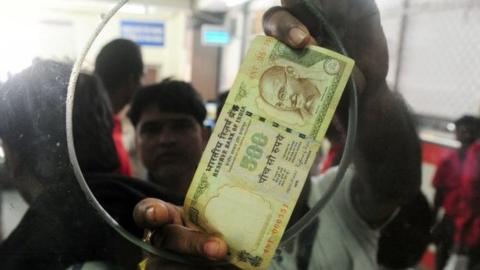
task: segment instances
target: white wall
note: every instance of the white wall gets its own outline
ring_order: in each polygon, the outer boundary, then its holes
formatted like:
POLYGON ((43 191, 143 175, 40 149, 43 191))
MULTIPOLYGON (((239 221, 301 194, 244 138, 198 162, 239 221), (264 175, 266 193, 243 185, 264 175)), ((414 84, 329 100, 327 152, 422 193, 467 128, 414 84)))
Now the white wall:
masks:
POLYGON ((230 89, 233 84, 236 75, 239 69, 241 61, 242 56, 241 54, 243 38, 243 28, 244 18, 241 6, 229 11, 226 16, 226 21, 235 21, 235 29, 233 30, 234 34, 229 45, 223 48, 221 54, 220 79, 220 91, 222 92, 230 89))
POLYGON ((480 48, 479 44, 480 40, 480 2, 467 0, 426 0, 418 1, 410 0, 410 7, 406 10, 402 9, 403 0, 378 0, 384 29, 389 47, 390 57, 390 69, 387 81, 391 84, 398 78, 398 91, 402 93, 415 113, 450 119, 455 119, 464 114, 480 115, 480 79, 478 72, 480 48), (406 14, 405 33, 402 53, 398 56, 398 50, 400 43, 401 16, 406 14), (399 78, 394 77, 400 60, 399 78))
MULTIPOLYGON (((7 71, 16 72, 28 66, 34 57, 51 58, 61 60, 66 58, 73 59, 78 55, 100 21, 100 16, 111 8, 111 3, 90 1, 87 6, 86 1, 66 2, 62 4, 33 6, 32 9, 27 8, 32 4, 27 0, 29 4, 24 6, 13 5, 0 9, 0 35, 2 35, 2 42, 0 46, 0 59, 7 59, 0 64, 0 80, 5 80, 7 71)), ((190 76, 190 48, 188 44, 187 20, 190 15, 190 6, 167 7, 147 6, 132 4, 125 10, 118 13, 106 26, 94 43, 88 55, 84 66, 88 69, 93 68, 94 59, 100 48, 112 39, 120 37, 120 20, 161 21, 165 22, 165 44, 164 48, 142 46, 145 64, 159 67, 162 77, 171 76, 188 80, 190 76)))
POLYGON ((479 74, 480 56, 480 5, 473 7, 465 5, 462 7, 418 12, 412 10, 408 23, 405 39, 403 64, 399 79, 399 88, 412 106, 418 113, 454 119, 466 114, 479 114, 480 100, 480 78, 479 74))
POLYGON ((243 54, 242 50, 247 50, 251 41, 255 35, 262 34, 260 18, 264 11, 273 6, 280 5, 280 0, 252 0, 249 6, 246 19, 244 13, 243 6, 237 6, 229 9, 226 16, 226 21, 231 20, 236 20, 234 35, 230 44, 222 49, 222 59, 220 77, 220 90, 223 91, 228 89, 232 86, 242 60, 243 60, 243 54), (244 49, 242 46, 242 42, 244 46, 244 49))
MULTIPOLYGON (((190 49, 187 45, 186 38, 188 11, 183 11, 180 10, 167 13, 161 13, 149 15, 132 15, 120 14, 114 18, 105 28, 103 32, 95 42, 87 59, 88 63, 93 63, 96 55, 103 45, 113 39, 119 37, 120 33, 120 20, 127 20, 152 21, 163 21, 165 24, 165 44, 164 48, 147 46, 142 46, 142 52, 145 64, 148 65, 161 67, 160 71, 162 77, 173 76, 177 78, 188 80, 190 74, 189 70, 190 64, 189 53, 190 49)), ((89 32, 84 26, 79 32, 83 34, 82 41, 87 39, 89 32)), ((92 18, 84 18, 91 23, 96 23, 92 18)))

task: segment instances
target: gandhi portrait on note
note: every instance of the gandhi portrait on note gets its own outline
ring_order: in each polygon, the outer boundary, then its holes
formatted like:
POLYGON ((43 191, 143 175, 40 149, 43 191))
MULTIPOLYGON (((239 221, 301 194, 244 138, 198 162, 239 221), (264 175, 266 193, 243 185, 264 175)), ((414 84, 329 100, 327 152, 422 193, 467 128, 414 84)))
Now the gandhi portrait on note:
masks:
POLYGON ((259 85, 260 97, 268 104, 272 106, 277 110, 295 113, 298 114, 303 121, 314 113, 314 106, 316 101, 321 96, 320 92, 314 83, 309 78, 302 78, 293 66, 283 66, 275 65, 264 71, 259 81, 259 85))

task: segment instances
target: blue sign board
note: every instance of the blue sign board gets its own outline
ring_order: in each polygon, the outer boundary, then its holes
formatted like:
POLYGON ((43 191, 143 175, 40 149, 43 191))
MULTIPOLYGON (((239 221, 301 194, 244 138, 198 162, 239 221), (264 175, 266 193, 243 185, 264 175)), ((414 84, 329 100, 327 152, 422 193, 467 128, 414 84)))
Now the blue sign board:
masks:
POLYGON ((124 38, 129 39, 135 42, 139 45, 165 47, 165 24, 162 22, 153 22, 131 21, 121 21, 121 36, 124 38))
POLYGON ((230 41, 231 37, 229 32, 225 31, 217 30, 205 30, 203 33, 203 40, 204 44, 221 45, 227 45, 230 41))
POLYGON ((202 44, 208 46, 223 46, 228 45, 231 41, 231 33, 226 27, 219 25, 203 24, 201 28, 201 34, 202 44))

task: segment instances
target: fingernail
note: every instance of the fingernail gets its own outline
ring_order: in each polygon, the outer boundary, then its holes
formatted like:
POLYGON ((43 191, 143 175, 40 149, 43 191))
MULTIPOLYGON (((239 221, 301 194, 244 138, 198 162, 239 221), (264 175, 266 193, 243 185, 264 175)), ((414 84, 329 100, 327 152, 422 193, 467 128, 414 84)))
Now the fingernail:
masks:
POLYGON ((216 259, 218 256, 218 254, 220 246, 218 242, 214 240, 211 240, 204 244, 204 252, 206 256, 212 259, 216 259))
POLYGON ((149 206, 146 211, 146 216, 149 221, 154 221, 155 217, 155 210, 153 206, 149 206))
POLYGON ((293 46, 294 45, 299 45, 304 42, 305 38, 307 37, 307 33, 305 32, 301 29, 297 27, 295 27, 289 30, 289 39, 293 46))

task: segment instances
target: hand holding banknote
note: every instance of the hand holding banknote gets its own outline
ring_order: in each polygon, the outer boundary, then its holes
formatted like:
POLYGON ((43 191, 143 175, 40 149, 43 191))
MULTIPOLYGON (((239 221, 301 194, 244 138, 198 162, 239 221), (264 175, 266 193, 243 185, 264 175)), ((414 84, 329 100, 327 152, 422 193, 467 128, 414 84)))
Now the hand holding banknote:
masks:
MULTIPOLYGON (((315 1, 325 12, 329 21, 335 26, 351 55, 357 62, 357 68, 354 73, 360 92, 369 92, 374 93, 379 89, 387 89, 383 86, 387 69, 387 50, 377 10, 374 1, 368 0, 333 0, 329 1, 315 1)), ((135 217, 138 224, 145 228, 154 228, 162 227, 157 232, 153 242, 157 247, 171 250, 186 254, 196 255, 214 260, 221 260, 227 257, 227 245, 222 239, 199 231, 193 224, 188 224, 181 218, 183 209, 176 207, 169 207, 165 202, 149 200, 147 204, 153 204, 164 210, 154 212, 154 216, 147 214, 147 208, 144 201, 137 206, 135 217), (180 218, 174 218, 164 213, 169 213, 180 218), (216 244, 209 247, 209 243, 216 244), (170 228, 165 231, 166 225, 170 228), (158 237, 159 241, 155 241, 158 237)), ((320 46, 331 47, 333 43, 326 37, 322 35, 321 25, 309 23, 308 18, 302 17, 302 21, 306 23, 307 27, 299 21, 288 11, 284 9, 272 8, 265 16, 264 27, 267 34, 276 38, 292 48, 301 48, 315 43, 307 28, 322 42, 320 46)), ((392 210, 399 205, 397 201, 385 207, 377 201, 369 203, 383 206, 381 211, 359 211, 361 216, 368 222, 381 221, 390 215, 392 210)), ((302 1, 290 0, 285 0, 281 3, 286 7, 294 9, 296 3, 302 1)), ((365 131, 365 135, 359 138, 376 138, 368 135, 367 131, 376 132, 381 136, 378 128, 373 127, 365 131)), ((362 166, 359 170, 359 178, 363 178, 368 166, 362 166)), ((367 120, 375 124, 374 117, 369 112, 369 117, 360 121, 367 120)), ((384 142, 389 144, 391 138, 385 137, 384 142)), ((379 160, 391 161, 391 156, 379 160)), ((385 111, 381 114, 373 114, 380 116, 389 114, 385 111)), ((301 118, 306 112, 302 111, 298 113, 301 118)), ((377 144, 378 148, 382 148, 383 144, 377 144)), ((374 183, 381 187, 382 182, 374 183)), ((412 151, 401 150, 408 154, 412 151)), ((385 104, 392 102, 391 100, 386 100, 385 104)), ((396 133, 402 134, 399 128, 396 133)), ((392 162, 399 165, 403 162, 392 162)), ((392 201, 398 198, 391 196, 392 201)), ((368 162, 368 158, 361 161, 368 162)), ((389 182, 384 181, 386 187, 389 182)), ((377 180, 374 174, 372 179, 377 180)), ((313 18, 310 22, 316 22, 313 18)), ((412 138, 404 136, 408 140, 412 138)), ((409 146, 405 142, 404 146, 409 146)), ((397 151, 393 149, 391 153, 397 151)))
MULTIPOLYGON (((143 200, 135 207, 133 215, 134 219, 138 226, 148 230, 149 229, 155 230, 155 233, 151 235, 149 241, 154 245, 160 248, 173 251, 184 254, 206 258, 213 261, 223 260, 227 254, 227 245, 221 238, 203 233, 194 226, 183 219, 182 208, 158 199, 149 198, 143 200)), ((159 258, 151 257, 146 266, 147 270, 164 269, 202 269, 197 266, 181 265, 177 263, 166 261, 159 258)), ((223 269, 236 269, 231 266, 223 269)))

